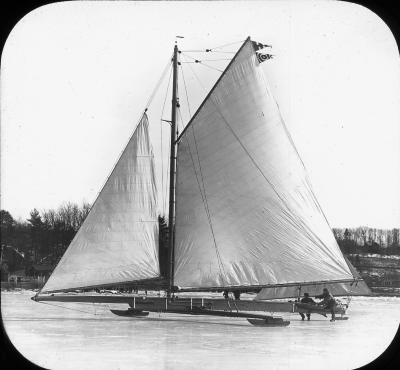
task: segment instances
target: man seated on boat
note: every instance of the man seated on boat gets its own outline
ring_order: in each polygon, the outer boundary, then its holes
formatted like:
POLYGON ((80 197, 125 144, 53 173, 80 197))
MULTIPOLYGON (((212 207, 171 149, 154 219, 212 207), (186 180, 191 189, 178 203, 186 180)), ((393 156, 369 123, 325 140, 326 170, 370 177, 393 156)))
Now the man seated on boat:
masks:
MULTIPOLYGON (((240 300, 240 293, 241 295, 240 291, 236 291, 238 290, 234 291, 233 292, 233 293, 235 300, 240 300)), ((225 299, 229 299, 229 293, 226 289, 223 293, 223 295, 225 299)))
MULTIPOLYGON (((304 297, 300 300, 301 303, 314 304, 315 304, 315 302, 310 296, 309 298, 309 293, 304 293, 304 297)), ((303 322, 305 318, 305 314, 301 312, 299 312, 300 315, 302 319, 303 322)), ((311 313, 309 312, 306 313, 307 319, 309 321, 310 321, 311 313)))
POLYGON ((332 316, 331 321, 335 321, 335 314, 334 309, 336 305, 336 302, 332 294, 330 294, 327 288, 323 288, 323 293, 319 295, 315 296, 315 298, 323 299, 322 301, 318 303, 318 305, 322 305, 324 309, 329 309, 332 316))

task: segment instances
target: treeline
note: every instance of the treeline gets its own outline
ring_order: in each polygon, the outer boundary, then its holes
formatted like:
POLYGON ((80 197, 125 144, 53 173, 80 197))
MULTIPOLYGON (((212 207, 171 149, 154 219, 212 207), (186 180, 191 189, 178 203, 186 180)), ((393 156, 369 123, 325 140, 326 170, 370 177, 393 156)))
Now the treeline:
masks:
POLYGON ((356 228, 333 228, 334 235, 341 249, 345 253, 366 253, 389 254, 400 254, 399 233, 399 228, 387 229, 381 229, 366 227, 358 227, 356 228))
MULTIPOLYGON (((30 217, 26 220, 15 220, 9 212, 1 209, 1 243, 2 263, 6 261, 8 270, 11 271, 29 266, 33 264, 56 264, 63 254, 88 214, 90 210, 90 204, 86 203, 79 205, 69 202, 62 205, 57 209, 51 209, 40 211, 33 209, 30 213, 30 217)), ((356 253, 400 254, 399 235, 399 228, 389 230, 364 227, 356 228, 334 228, 333 233, 342 251, 347 254, 356 253)), ((168 226, 165 218, 159 217, 160 229, 160 265, 163 275, 168 274, 168 226)))
POLYGON ((51 209, 40 211, 33 209, 30 213, 30 217, 26 220, 15 220, 11 214, 5 210, 1 210, 1 242, 2 262, 7 260, 8 268, 11 270, 33 264, 39 264, 44 263, 55 264, 63 254, 90 210, 90 204, 84 202, 81 206, 69 202, 62 205, 57 209, 51 209))

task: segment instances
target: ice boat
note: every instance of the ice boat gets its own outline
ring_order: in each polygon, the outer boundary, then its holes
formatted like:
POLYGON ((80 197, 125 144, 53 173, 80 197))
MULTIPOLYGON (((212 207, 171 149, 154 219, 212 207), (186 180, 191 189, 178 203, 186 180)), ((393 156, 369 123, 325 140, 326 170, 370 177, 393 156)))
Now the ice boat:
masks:
POLYGON ((253 41, 248 37, 242 44, 181 133, 177 134, 177 111, 180 106, 177 87, 181 53, 176 42, 171 60, 172 88, 170 129, 169 197, 167 258, 161 258, 163 251, 159 238, 158 204, 153 151, 148 130, 150 117, 146 107, 132 136, 81 227, 44 287, 33 299, 37 301, 124 303, 130 305, 128 311, 114 313, 133 317, 152 312, 223 316, 249 319, 250 324, 266 326, 286 326, 289 322, 265 312, 294 312, 296 306, 289 302, 267 302, 261 296, 268 290, 298 290, 299 286, 323 286, 327 284, 353 284, 361 279, 353 274, 339 248, 326 218, 315 196, 305 168, 286 127, 263 72, 263 63, 273 57, 264 51, 270 46, 253 41), (134 286, 149 290, 165 290, 165 296, 67 294, 72 290, 120 285, 134 286), (233 299, 232 292, 260 292, 257 299, 233 299), (210 297, 209 292, 225 292, 225 297, 210 297))

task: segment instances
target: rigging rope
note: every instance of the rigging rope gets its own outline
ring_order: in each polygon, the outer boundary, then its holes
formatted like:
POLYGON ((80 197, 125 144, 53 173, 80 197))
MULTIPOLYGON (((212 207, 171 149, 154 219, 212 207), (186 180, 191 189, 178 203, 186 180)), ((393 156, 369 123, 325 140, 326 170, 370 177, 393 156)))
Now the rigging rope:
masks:
POLYGON ((186 97, 186 100, 188 108, 189 116, 189 118, 190 120, 192 116, 189 102, 187 88, 186 82, 184 77, 183 68, 181 64, 180 68, 181 66, 181 71, 182 77, 184 84, 185 93, 186 97))
POLYGON ((68 307, 63 306, 61 305, 53 304, 46 302, 38 301, 38 303, 50 305, 51 306, 63 308, 69 310, 81 312, 90 314, 98 316, 97 314, 92 312, 80 310, 79 309, 75 309, 68 307))
POLYGON ((184 63, 200 63, 206 61, 208 62, 221 61, 231 60, 231 58, 222 58, 218 59, 207 59, 197 60, 193 62, 181 62, 184 63))
POLYGON ((225 278, 226 282, 227 282, 225 269, 224 269, 221 256, 217 245, 214 230, 212 223, 212 221, 209 209, 207 197, 205 189, 203 173, 202 174, 202 169, 199 157, 197 142, 194 132, 194 127, 192 124, 191 129, 192 127, 192 132, 193 138, 195 145, 197 159, 199 167, 201 181, 203 188, 205 204, 206 212, 209 224, 213 239, 216 253, 219 265, 220 265, 220 269, 221 275, 225 278))
MULTIPOLYGON (((202 198, 203 204, 205 206, 206 214, 208 218, 210 229, 213 237, 214 245, 216 252, 218 263, 221 275, 227 282, 226 274, 223 265, 221 257, 218 249, 214 232, 211 218, 208 206, 208 203, 206 195, 204 183, 201 166, 199 158, 197 143, 194 133, 194 128, 192 131, 193 137, 195 144, 198 163, 201 177, 201 181, 203 186, 203 190, 201 187, 197 175, 192 154, 190 149, 190 145, 188 145, 191 158, 196 177, 199 187, 202 198), (204 192, 204 197, 203 195, 204 192)), ((183 79, 185 90, 188 108, 189 110, 190 118, 191 120, 191 114, 186 83, 184 76, 183 69, 181 65, 181 71, 183 79)))
MULTIPOLYGON (((105 180, 92 205, 87 216, 91 213, 94 206, 97 202, 101 193, 115 169, 117 164, 121 158, 128 145, 132 138, 135 132, 137 127, 140 123, 142 119, 153 99, 158 88, 162 81, 165 75, 168 70, 168 67, 172 64, 172 60, 169 60, 155 88, 149 98, 146 105, 144 110, 137 123, 134 130, 133 131, 124 147, 124 148, 120 153, 116 161, 113 166, 111 171, 105 180)), ((39 294, 42 291, 43 287, 39 290, 39 294)))
POLYGON ((207 49, 199 50, 183 50, 183 52, 209 52, 226 53, 230 53, 234 54, 237 52, 219 51, 214 49, 220 49, 225 47, 230 46, 241 43, 242 43, 246 40, 241 40, 234 42, 225 44, 211 48, 207 49))
MULTIPOLYGON (((204 62, 197 59, 183 53, 182 52, 183 56, 184 56, 189 58, 195 61, 195 63, 198 63, 202 65, 206 66, 211 69, 216 70, 220 72, 224 72, 223 71, 219 69, 209 65, 205 63, 202 63, 204 62)), ((186 61, 185 63, 187 63, 186 61)))
POLYGON ((163 71, 161 76, 152 92, 145 106, 145 112, 146 112, 154 97, 158 89, 168 70, 172 63, 171 56, 166 66, 163 71))
POLYGON ((231 42, 233 43, 223 44, 223 45, 212 48, 212 50, 218 49, 228 46, 234 45, 240 43, 242 43, 246 40, 239 40, 241 41, 231 42))
POLYGON ((192 73, 196 78, 199 84, 206 93, 206 89, 205 87, 202 83, 198 76, 197 75, 194 71, 190 64, 188 65, 192 73))
MULTIPOLYGON (((195 146, 198 165, 201 182, 201 186, 198 178, 196 168, 191 150, 189 143, 188 146, 189 152, 192 162, 193 168, 199 188, 203 204, 205 210, 213 240, 217 258, 218 266, 222 277, 227 283, 227 275, 225 271, 220 253, 217 244, 213 226, 208 204, 207 196, 205 190, 204 179, 201 166, 196 138, 194 132, 194 128, 192 125, 192 133, 195 146)), ((190 116, 191 117, 190 107, 186 85, 182 67, 181 68, 182 75, 183 77, 184 85, 190 116)))
MULTIPOLYGON (((183 119, 181 112, 181 110, 178 95, 179 97, 178 86, 178 82, 177 83, 177 117, 178 119, 176 121, 176 137, 180 136, 179 135, 179 127, 181 127, 183 129, 184 126, 183 119)), ((177 70, 177 74, 179 74, 179 70, 177 70)), ((178 81, 178 77, 177 80, 178 81)))
POLYGON ((213 52, 225 54, 236 54, 236 52, 232 51, 213 51, 213 52))
POLYGON ((177 122, 177 126, 178 126, 180 122, 180 127, 184 128, 182 127, 184 127, 184 123, 182 122, 184 122, 182 112, 180 107, 178 107, 177 111, 178 115, 178 119, 179 119, 177 122))
POLYGON ((232 54, 236 54, 236 51, 224 51, 214 50, 217 49, 221 49, 225 47, 234 45, 238 44, 242 44, 245 40, 239 40, 241 41, 230 42, 229 44, 225 44, 218 46, 216 46, 210 49, 190 50, 181 50, 181 52, 192 53, 221 53, 232 54))
MULTIPOLYGON (((192 151, 189 144, 187 144, 193 168, 198 186, 205 211, 214 243, 214 247, 216 251, 217 260, 221 275, 225 281, 227 281, 226 277, 226 273, 223 266, 222 261, 217 245, 215 235, 209 210, 208 205, 207 198, 205 193, 204 184, 198 153, 197 148, 197 144, 196 147, 197 155, 199 166, 199 171, 203 188, 202 188, 196 168, 195 161, 194 162, 192 151)), ((195 141, 194 132, 193 134, 194 139, 195 141)))
POLYGON ((233 58, 222 58, 218 59, 202 59, 203 63, 205 61, 209 62, 218 61, 224 61, 229 60, 229 61, 233 58))
POLYGON ((161 143, 161 169, 162 174, 161 185, 162 205, 163 214, 167 213, 166 212, 166 203, 164 197, 164 190, 163 192, 164 184, 164 174, 163 153, 163 134, 162 136, 163 128, 163 123, 162 119, 164 112, 167 97, 171 80, 172 73, 172 69, 171 67, 168 83, 164 100, 161 113, 160 120, 160 133, 161 139, 160 137, 161 143))
POLYGON ((237 52, 229 51, 217 51, 210 49, 206 49, 204 50, 183 50, 180 52, 195 52, 200 53, 207 52, 205 53, 210 52, 220 53, 227 54, 234 54, 237 52))
POLYGON ((200 64, 205 66, 211 69, 218 71, 222 73, 224 71, 222 70, 221 70, 217 68, 216 68, 204 63, 200 63, 200 64))
MULTIPOLYGON (((168 188, 170 173, 169 169, 170 165, 170 157, 168 154, 167 159, 166 174, 165 189, 165 193, 164 198, 165 202, 164 207, 165 211, 167 208, 168 190, 168 188)), ((170 140, 167 140, 168 149, 168 153, 170 153, 171 149, 170 140)))

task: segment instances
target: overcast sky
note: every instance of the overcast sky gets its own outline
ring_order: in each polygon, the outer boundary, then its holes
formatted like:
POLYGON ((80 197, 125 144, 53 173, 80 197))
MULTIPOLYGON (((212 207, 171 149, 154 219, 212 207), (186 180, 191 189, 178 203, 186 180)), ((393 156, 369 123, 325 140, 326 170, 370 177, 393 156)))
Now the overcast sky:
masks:
MULTIPOLYGON (((385 228, 400 227, 400 74, 398 49, 390 30, 379 17, 367 9, 355 4, 322 1, 314 2, 247 2, 145 2, 65 2, 44 6, 26 15, 15 27, 7 40, 1 59, 1 208, 7 210, 16 218, 27 218, 31 209, 55 208, 65 201, 93 202, 135 127, 149 97, 171 55, 176 34, 185 36, 178 41, 181 49, 204 49, 243 40, 248 36, 257 41, 272 44, 273 59, 262 64, 285 120, 309 173, 316 194, 331 225, 335 227, 364 225, 385 228)), ((220 73, 198 64, 183 64, 192 114, 220 73), (190 68, 200 77, 205 89, 200 86, 190 68)), ((168 75, 153 103, 159 107, 149 113, 152 138, 154 142, 158 177, 161 182, 160 111, 167 86, 168 75)), ((231 59, 233 53, 206 54, 207 59, 231 59)), ((168 128, 163 124, 164 155, 166 157, 168 128)), ((240 42, 219 50, 236 52, 240 42)), ((221 69, 230 61, 208 63, 221 69)), ((184 89, 180 81, 181 104, 185 106, 184 89)), ((170 100, 163 116, 168 120, 170 100)))

